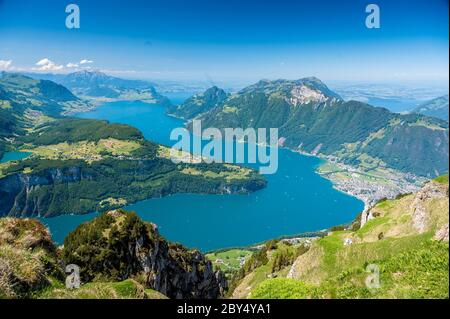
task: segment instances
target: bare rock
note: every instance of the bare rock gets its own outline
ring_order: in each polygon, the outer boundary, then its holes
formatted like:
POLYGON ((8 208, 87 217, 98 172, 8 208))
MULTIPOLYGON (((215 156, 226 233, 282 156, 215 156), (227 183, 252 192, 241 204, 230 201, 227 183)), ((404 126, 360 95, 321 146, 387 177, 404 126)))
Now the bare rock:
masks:
POLYGON ((442 228, 437 231, 434 237, 434 239, 440 241, 444 241, 448 242, 449 240, 449 224, 447 224, 442 227, 442 228))
POLYGON ((429 216, 427 213, 425 204, 428 200, 436 198, 443 198, 448 196, 448 187, 434 182, 429 182, 421 189, 416 193, 410 207, 412 213, 413 227, 421 233, 426 232, 429 221, 429 216))

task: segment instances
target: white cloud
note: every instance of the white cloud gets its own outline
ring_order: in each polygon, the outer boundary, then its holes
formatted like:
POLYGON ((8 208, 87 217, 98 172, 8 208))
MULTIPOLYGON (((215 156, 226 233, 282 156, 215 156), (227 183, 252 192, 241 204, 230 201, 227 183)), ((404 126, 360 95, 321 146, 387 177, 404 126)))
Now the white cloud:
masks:
POLYGON ((79 64, 83 65, 84 64, 90 64, 94 62, 95 61, 84 59, 80 61, 79 64))
POLYGON ((47 58, 43 58, 45 59, 42 59, 36 63, 37 68, 32 68, 32 70, 39 71, 58 71, 63 69, 65 67, 62 65, 58 65, 49 59, 47 58))
POLYGON ((47 58, 43 58, 45 59, 42 59, 36 63, 36 65, 41 66, 42 66, 52 63, 52 61, 47 58))
POLYGON ((8 70, 12 69, 12 60, 0 60, 0 70, 8 70))
POLYGON ((66 67, 69 68, 75 68, 79 67, 79 65, 75 63, 70 62, 68 63, 67 63, 66 67))

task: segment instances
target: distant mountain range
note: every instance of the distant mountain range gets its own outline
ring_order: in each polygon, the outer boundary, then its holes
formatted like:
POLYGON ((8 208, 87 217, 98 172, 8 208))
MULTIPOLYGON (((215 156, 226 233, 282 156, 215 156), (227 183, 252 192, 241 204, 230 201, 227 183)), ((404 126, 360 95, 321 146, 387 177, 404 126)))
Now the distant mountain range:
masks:
POLYGON ((341 95, 342 98, 347 101, 353 100, 363 102, 375 106, 386 108, 392 112, 401 113, 407 112, 424 102, 448 93, 448 86, 444 83, 430 83, 425 81, 419 82, 409 82, 404 83, 398 82, 381 83, 377 82, 357 82, 356 81, 331 81, 327 84, 334 91, 341 95))
POLYGON ((144 102, 151 103, 170 104, 168 99, 157 93, 154 87, 154 84, 146 81, 136 80, 131 80, 114 77, 98 71, 88 71, 84 70, 68 74, 54 74, 28 73, 24 75, 34 78, 53 81, 66 87, 72 91, 75 95, 89 99, 100 100, 140 100, 144 102))
POLYGON ((210 94, 197 95, 175 108, 174 114, 184 118, 187 113, 202 120, 202 126, 222 128, 230 127, 279 128, 279 136, 284 138, 284 145, 294 150, 315 154, 335 157, 344 163, 370 169, 386 167, 420 176, 435 176, 448 171, 448 123, 442 120, 415 114, 402 115, 391 112, 384 108, 376 107, 357 101, 345 101, 317 78, 305 78, 294 81, 285 80, 261 81, 223 99, 211 103, 210 94))
POLYGON ((227 99, 228 95, 225 91, 214 86, 205 91, 204 93, 197 94, 193 96, 188 99, 181 105, 176 106, 172 106, 168 108, 168 113, 177 117, 185 119, 190 119, 200 114, 208 111, 217 106, 226 99, 227 99))
POLYGON ((411 111, 413 113, 417 113, 425 115, 442 119, 448 122, 449 118, 449 95, 445 95, 440 97, 439 97, 426 102, 411 111))
MULTIPOLYGON (((76 96, 64 86, 49 80, 39 80, 24 76, 19 74, 2 72, 0 75, 0 98, 4 101, 8 101, 20 105, 27 105, 36 110, 42 111, 48 115, 56 116, 68 109, 71 103, 77 103, 81 105, 86 103, 76 96)), ((17 111, 17 108, 10 108, 16 111, 17 111)))
POLYGON ((0 75, 0 159, 5 149, 6 141, 18 135, 24 134, 26 129, 38 124, 43 121, 48 117, 59 118, 64 112, 69 112, 74 109, 80 110, 90 107, 88 103, 80 99, 73 94, 65 87, 48 80, 37 80, 22 75, 3 72, 0 75))
MULTIPOLYGON (((146 140, 138 130, 128 125, 111 124, 106 121, 71 118, 64 115, 68 109, 87 102, 78 98, 63 86, 48 80, 39 80, 18 74, 2 73, 0 79, 0 160, 7 150, 20 150, 32 154, 24 160, 0 163, 0 216, 54 216, 62 214, 83 214, 94 211, 103 211, 137 201, 181 192, 196 193, 248 193, 265 187, 267 181, 255 171, 237 166, 214 164, 176 164, 171 161, 168 148, 146 140)), ((106 77, 101 81, 110 81, 106 77)))

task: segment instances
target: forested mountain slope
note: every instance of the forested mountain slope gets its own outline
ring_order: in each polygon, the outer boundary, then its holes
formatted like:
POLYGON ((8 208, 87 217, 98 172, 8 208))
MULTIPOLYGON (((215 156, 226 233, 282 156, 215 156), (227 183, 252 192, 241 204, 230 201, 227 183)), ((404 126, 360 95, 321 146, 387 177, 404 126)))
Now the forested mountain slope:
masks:
MULTIPOLYGON (((354 101, 344 101, 316 78, 306 78, 295 81, 282 80, 272 81, 261 81, 230 96, 212 109, 196 117, 202 121, 202 128, 212 127, 223 128, 232 127, 279 128, 279 135, 284 145, 292 149, 314 154, 337 157, 342 163, 373 168, 385 167, 420 176, 437 176, 448 171, 448 123, 442 120, 415 114, 402 115, 391 112, 385 109, 354 101)), ((197 108, 201 110, 209 106, 197 99, 197 108)), ((179 110, 187 105, 180 105, 179 110)))

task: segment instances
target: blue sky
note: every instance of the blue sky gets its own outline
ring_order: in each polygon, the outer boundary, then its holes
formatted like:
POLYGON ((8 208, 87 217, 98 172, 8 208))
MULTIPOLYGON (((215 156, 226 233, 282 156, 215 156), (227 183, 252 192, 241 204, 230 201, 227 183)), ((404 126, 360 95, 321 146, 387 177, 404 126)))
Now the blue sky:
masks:
POLYGON ((407 1, 403 0, 360 0, 324 1, 217 0, 103 1, 81 0, 64 1, 0 0, 0 68, 19 71, 39 70, 57 72, 66 72, 89 67, 125 77, 180 80, 188 79, 225 81, 285 78, 297 78, 314 75, 324 80, 369 81, 448 81, 448 0, 407 1), (69 30, 65 26, 65 6, 70 3, 78 3, 81 13, 81 28, 69 30), (381 29, 369 29, 365 27, 365 6, 370 3, 378 3, 381 13, 381 29), (66 67, 70 63, 79 67, 66 67))

